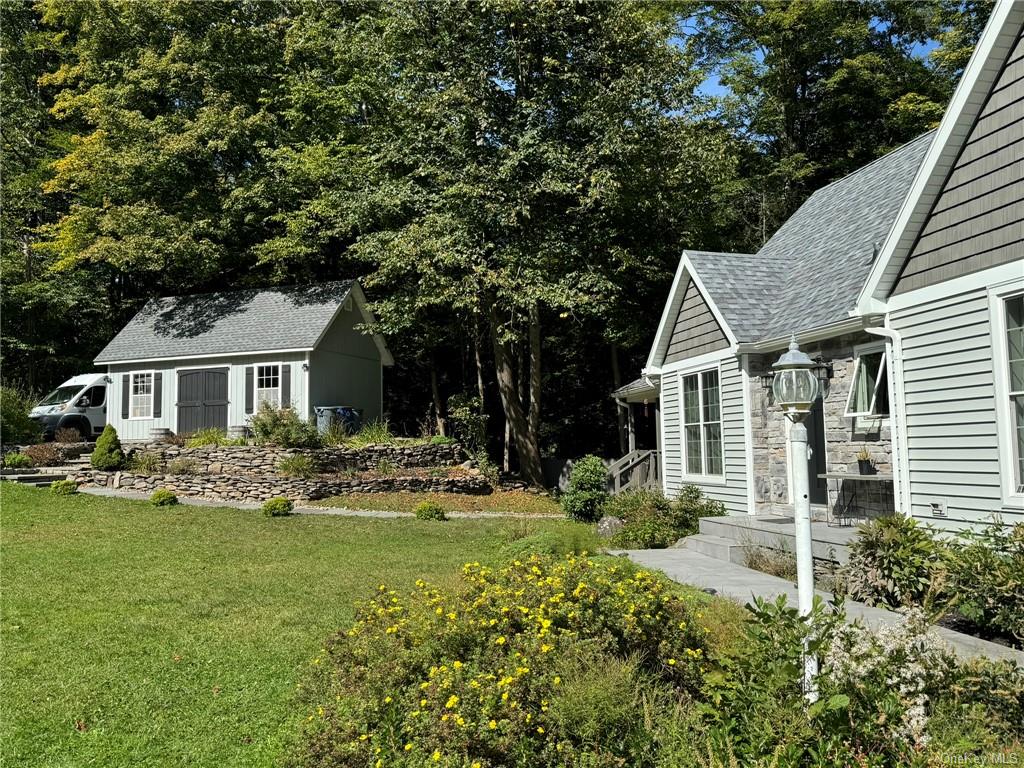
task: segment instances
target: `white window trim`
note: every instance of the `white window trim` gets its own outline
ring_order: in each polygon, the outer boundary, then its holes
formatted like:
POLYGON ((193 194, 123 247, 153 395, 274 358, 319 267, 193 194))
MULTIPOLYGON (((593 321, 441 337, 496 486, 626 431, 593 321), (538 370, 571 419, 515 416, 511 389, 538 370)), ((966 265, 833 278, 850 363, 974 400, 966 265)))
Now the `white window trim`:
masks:
POLYGON ((262 367, 277 367, 278 371, 277 402, 276 408, 279 410, 287 407, 282 403, 283 377, 283 370, 285 363, 272 361, 270 362, 258 362, 253 364, 254 369, 253 374, 253 393, 254 413, 258 413, 260 409, 259 393, 261 389, 266 390, 270 390, 275 388, 269 387, 260 388, 259 384, 259 369, 262 367))
POLYGON ((129 379, 128 406, 128 421, 134 421, 153 420, 155 407, 155 376, 156 370, 132 371, 128 372, 129 379), (132 416, 133 407, 132 406, 134 386, 134 376, 150 375, 151 379, 151 390, 149 398, 149 404, 148 415, 144 416, 132 416))
POLYGON ((892 375, 887 347, 884 342, 874 342, 854 346, 854 369, 852 374, 844 412, 844 418, 855 418, 872 421, 885 422, 891 417, 892 403, 889 404, 890 414, 877 414, 873 412, 880 389, 883 385, 888 387, 887 383, 892 375), (859 412, 851 411, 851 403, 854 396, 858 373, 860 368, 862 355, 881 353, 882 361, 874 385, 869 410, 859 412))
POLYGON ((1024 293, 1024 281, 1017 280, 1010 283, 992 287, 988 292, 993 364, 995 404, 1000 484, 1003 506, 1024 508, 1024 493, 1018 493, 1016 484, 1015 444, 1013 414, 1009 406, 1009 375, 1008 352, 1006 345, 1006 323, 1005 300, 1024 293))
POLYGON ((724 432, 723 389, 721 364, 715 365, 689 369, 678 373, 679 411, 681 467, 681 479, 684 484, 713 485, 726 485, 725 468, 726 464, 724 432), (717 372, 719 395, 719 426, 722 449, 722 474, 707 474, 707 455, 704 432, 705 421, 703 421, 704 403, 702 375, 713 371, 717 372), (701 473, 688 473, 686 436, 685 405, 683 383, 683 378, 693 375, 698 376, 698 405, 700 417, 699 425, 701 429, 701 473))

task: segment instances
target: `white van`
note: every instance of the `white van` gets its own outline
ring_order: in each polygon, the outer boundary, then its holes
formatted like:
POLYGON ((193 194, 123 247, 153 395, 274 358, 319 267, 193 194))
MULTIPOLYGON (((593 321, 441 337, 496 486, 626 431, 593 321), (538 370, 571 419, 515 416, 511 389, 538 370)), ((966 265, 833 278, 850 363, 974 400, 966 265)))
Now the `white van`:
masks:
POLYGON ((86 374, 73 377, 66 381, 40 401, 30 412, 29 416, 40 424, 45 440, 53 439, 57 429, 67 428, 76 429, 84 440, 90 440, 102 432, 106 423, 106 399, 108 380, 105 374, 86 374))

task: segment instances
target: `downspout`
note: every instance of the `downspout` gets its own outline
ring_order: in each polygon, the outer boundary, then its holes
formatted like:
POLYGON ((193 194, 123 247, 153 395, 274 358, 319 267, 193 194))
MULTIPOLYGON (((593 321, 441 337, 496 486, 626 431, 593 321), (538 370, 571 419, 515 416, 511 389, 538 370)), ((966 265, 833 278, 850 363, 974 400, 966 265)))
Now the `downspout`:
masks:
POLYGON ((889 351, 887 363, 890 373, 888 377, 889 399, 893 412, 890 424, 892 443, 894 475, 894 506, 897 514, 911 515, 911 507, 909 485, 909 455, 906 434, 906 413, 904 393, 902 338, 899 332, 890 327, 889 315, 885 314, 884 327, 864 327, 867 333, 883 337, 888 341, 889 351))

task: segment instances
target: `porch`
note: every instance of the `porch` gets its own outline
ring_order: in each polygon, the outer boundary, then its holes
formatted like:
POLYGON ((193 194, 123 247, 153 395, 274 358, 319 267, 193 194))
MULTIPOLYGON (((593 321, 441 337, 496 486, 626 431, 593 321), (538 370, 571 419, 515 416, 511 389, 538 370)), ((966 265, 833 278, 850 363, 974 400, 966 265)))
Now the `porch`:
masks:
POLYGON ((660 387, 656 381, 648 377, 641 377, 615 390, 612 394, 617 406, 620 435, 620 446, 626 453, 608 467, 609 478, 608 491, 614 494, 629 490, 656 489, 661 487, 661 463, 660 440, 661 425, 660 404, 660 387))

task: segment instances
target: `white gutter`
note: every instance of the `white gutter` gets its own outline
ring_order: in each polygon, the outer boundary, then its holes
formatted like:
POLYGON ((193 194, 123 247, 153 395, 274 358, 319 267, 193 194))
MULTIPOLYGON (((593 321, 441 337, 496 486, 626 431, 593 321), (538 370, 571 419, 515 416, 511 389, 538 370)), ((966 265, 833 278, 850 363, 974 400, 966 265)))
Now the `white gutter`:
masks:
MULTIPOLYGON (((837 336, 865 329, 866 320, 864 317, 857 316, 846 320, 795 333, 798 343, 803 344, 833 338, 837 336)), ((741 342, 736 347, 735 352, 739 354, 770 352, 787 347, 792 336, 788 334, 780 337, 753 342, 741 342)))
POLYGON ((889 352, 886 359, 889 370, 888 382, 890 403, 893 410, 890 420, 890 427, 892 443, 894 478, 894 505, 897 514, 911 515, 911 504, 909 482, 909 455, 906 434, 906 411, 904 393, 902 339, 899 332, 889 327, 889 318, 886 314, 884 322, 886 327, 864 327, 865 332, 885 338, 888 342, 889 352))

